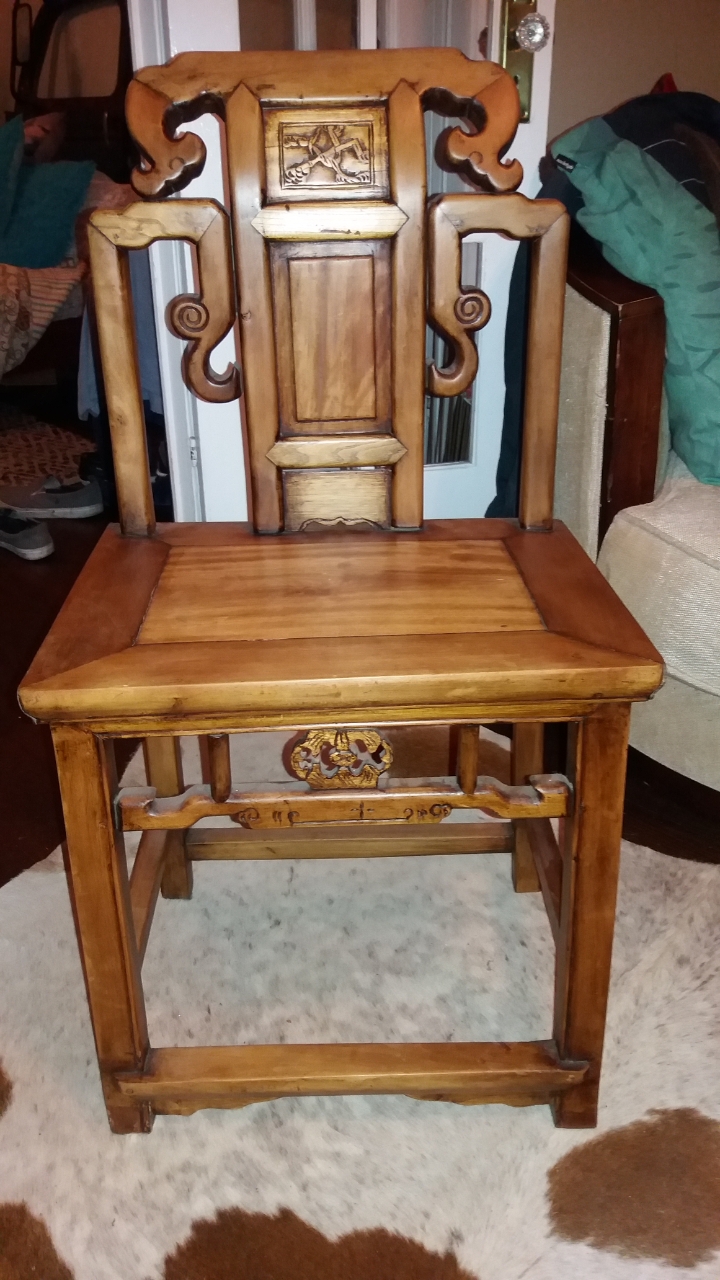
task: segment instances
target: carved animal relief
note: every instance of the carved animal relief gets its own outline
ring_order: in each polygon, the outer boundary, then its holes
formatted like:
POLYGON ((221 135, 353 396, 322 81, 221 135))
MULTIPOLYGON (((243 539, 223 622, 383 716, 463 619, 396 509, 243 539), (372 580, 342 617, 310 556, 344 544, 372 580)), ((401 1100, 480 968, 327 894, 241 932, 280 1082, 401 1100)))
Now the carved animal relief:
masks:
POLYGON ((376 788, 381 775, 391 766, 393 757, 391 745, 375 730, 363 728, 349 731, 312 730, 294 748, 291 755, 290 770, 297 778, 308 783, 312 789, 376 788))
POLYGON ((280 125, 281 181, 283 186, 350 185, 373 184, 372 166, 373 148, 371 123, 358 122, 351 125, 327 122, 301 130, 287 124, 280 125))

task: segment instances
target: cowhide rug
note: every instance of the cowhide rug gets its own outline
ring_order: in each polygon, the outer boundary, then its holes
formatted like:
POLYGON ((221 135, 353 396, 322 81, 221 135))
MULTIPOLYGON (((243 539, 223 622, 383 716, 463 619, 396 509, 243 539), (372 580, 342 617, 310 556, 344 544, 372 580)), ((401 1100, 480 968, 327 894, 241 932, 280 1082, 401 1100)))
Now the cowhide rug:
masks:
MULTIPOLYGON (((547 1108, 459 1107, 394 1097, 284 1100, 235 1111, 157 1118, 150 1136, 114 1137, 107 1127, 61 860, 56 854, 0 891, 0 1280, 529 1280, 718 1280, 720 1271, 720 867, 685 862, 625 844, 599 1130, 595 1133, 554 1130, 547 1108)), ((194 900, 159 903, 144 970, 152 1041, 161 1045, 264 1040, 539 1038, 549 1033, 553 948, 540 897, 512 893, 508 855, 361 862, 205 863, 196 866, 194 900)))

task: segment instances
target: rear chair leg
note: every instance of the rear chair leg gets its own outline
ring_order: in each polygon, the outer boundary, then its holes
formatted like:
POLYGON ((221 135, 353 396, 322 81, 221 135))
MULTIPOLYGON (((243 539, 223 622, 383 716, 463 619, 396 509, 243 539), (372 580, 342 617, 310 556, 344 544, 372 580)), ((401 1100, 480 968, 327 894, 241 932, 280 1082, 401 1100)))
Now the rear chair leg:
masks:
MULTIPOLYGON (((148 783, 155 788, 159 797, 176 796, 184 790, 180 739, 176 737, 145 738, 143 746, 148 783)), ((168 832, 165 862, 161 884, 162 896, 169 899, 191 899, 193 887, 193 867, 187 852, 186 832, 182 830, 168 832)))
MULTIPOLYGON (((518 722, 513 728, 511 759, 511 781, 513 785, 525 785, 529 776, 544 772, 544 724, 536 722, 518 722)), ((528 833, 523 820, 513 821, 515 846, 512 856, 512 878, 515 891, 522 893, 540 891, 540 885, 528 833)))
POLYGON ((573 813, 565 821, 561 913, 556 962, 554 1037, 560 1059, 588 1061, 591 1067, 585 1081, 557 1097, 552 1108, 558 1127, 587 1128, 596 1126, 600 1074, 611 963, 621 839, 630 706, 624 703, 608 708, 571 727, 569 738, 569 773, 574 785, 573 813))
POLYGON ((126 858, 121 836, 114 830, 112 804, 115 787, 115 775, 112 743, 76 726, 56 726, 53 734, 66 827, 68 880, 109 1121, 113 1131, 120 1134, 149 1132, 154 1117, 149 1104, 121 1097, 113 1087, 114 1072, 143 1070, 149 1046, 139 961, 130 903, 126 858))

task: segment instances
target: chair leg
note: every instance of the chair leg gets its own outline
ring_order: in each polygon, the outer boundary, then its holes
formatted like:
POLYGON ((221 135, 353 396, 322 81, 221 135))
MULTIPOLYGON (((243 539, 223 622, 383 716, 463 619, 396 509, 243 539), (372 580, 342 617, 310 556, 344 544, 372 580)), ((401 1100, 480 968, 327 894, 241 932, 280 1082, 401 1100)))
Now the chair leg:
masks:
POLYGON ((114 782, 114 760, 112 744, 77 726, 58 726, 53 732, 66 827, 68 875, 79 945, 110 1126, 115 1133, 149 1132, 154 1117, 150 1105, 126 1100, 113 1090, 111 1072, 143 1068, 149 1047, 138 954, 130 906, 126 860, 122 839, 114 829, 112 805, 114 782))
POLYGON ((624 704, 612 706, 572 727, 569 744, 570 775, 574 785, 573 814, 565 820, 561 914, 556 963, 554 1037, 561 1060, 585 1060, 591 1064, 586 1080, 557 1098, 552 1109, 557 1126, 575 1128, 595 1127, 611 963, 621 839, 630 708, 624 704))
MULTIPOLYGON (((511 759, 511 780, 513 785, 524 785, 531 774, 543 773, 544 725, 539 722, 518 722, 513 728, 511 759)), ((513 823, 515 844, 512 856, 512 878, 515 891, 522 893, 540 891, 540 884, 525 824, 521 819, 513 823)))
MULTIPOLYGON (((162 797, 178 795, 184 789, 180 741, 178 737, 145 738, 143 745, 148 784, 156 788, 158 796, 162 797)), ((193 887, 193 867, 187 852, 186 832, 179 830, 168 833, 165 862, 161 884, 161 894, 167 899, 191 899, 193 887)))

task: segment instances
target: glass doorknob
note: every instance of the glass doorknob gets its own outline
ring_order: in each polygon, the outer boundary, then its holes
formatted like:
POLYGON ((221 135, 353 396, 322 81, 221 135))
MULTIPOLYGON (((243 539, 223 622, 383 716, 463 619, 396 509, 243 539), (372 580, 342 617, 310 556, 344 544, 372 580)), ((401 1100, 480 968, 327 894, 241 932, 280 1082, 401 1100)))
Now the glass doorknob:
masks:
POLYGON ((520 20, 515 28, 514 34, 517 47, 527 53, 536 53, 547 46, 550 36, 550 26, 548 21, 543 15, 536 13, 528 13, 520 20))

